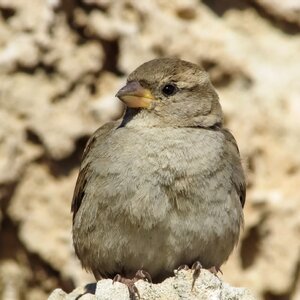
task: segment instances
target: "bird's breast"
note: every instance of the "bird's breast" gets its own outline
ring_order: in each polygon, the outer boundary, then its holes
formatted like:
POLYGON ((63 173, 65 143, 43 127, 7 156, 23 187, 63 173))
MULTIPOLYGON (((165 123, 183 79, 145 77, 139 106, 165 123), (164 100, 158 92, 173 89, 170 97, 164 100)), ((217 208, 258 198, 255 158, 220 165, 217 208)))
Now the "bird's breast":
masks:
MULTIPOLYGON (((183 187, 185 179, 188 183, 195 177, 203 177, 203 179, 211 176, 219 166, 219 163, 222 159, 224 154, 224 137, 220 132, 201 129, 192 129, 168 128, 162 129, 154 128, 146 131, 128 132, 128 138, 134 142, 125 148, 123 154, 128 162, 134 167, 143 171, 139 174, 144 174, 150 178, 158 184, 165 186, 176 184, 179 189, 183 187)), ((143 180, 147 179, 142 176, 143 180)))
POLYGON ((210 180, 216 173, 224 151, 224 138, 219 132, 197 129, 162 129, 156 128, 144 130, 128 130, 124 128, 116 131, 114 136, 107 141, 106 149, 110 149, 110 152, 104 153, 99 152, 98 169, 98 176, 105 179, 99 189, 103 199, 112 206, 116 206, 115 211, 130 215, 130 219, 138 222, 148 220, 149 225, 162 221, 172 210, 177 209, 182 211, 195 209, 195 204, 200 205, 209 199, 207 191, 210 187, 210 180))

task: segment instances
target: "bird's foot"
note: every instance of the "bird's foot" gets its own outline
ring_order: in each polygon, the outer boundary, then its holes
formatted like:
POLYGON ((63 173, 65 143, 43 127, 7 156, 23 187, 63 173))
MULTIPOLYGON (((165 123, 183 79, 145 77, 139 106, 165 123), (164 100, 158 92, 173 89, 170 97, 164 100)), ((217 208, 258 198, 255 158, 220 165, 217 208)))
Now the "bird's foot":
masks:
POLYGON ((217 277, 218 277, 218 272, 220 272, 223 276, 223 273, 221 269, 219 268, 221 267, 214 266, 208 269, 211 273, 217 277))
POLYGON ((134 281, 135 282, 141 279, 142 280, 146 281, 150 283, 152 283, 152 279, 150 274, 147 272, 143 270, 138 270, 135 275, 133 279, 134 281))
POLYGON ((126 285, 128 289, 130 298, 132 300, 140 299, 140 295, 138 290, 135 284, 137 281, 141 279, 146 281, 152 283, 152 279, 150 274, 147 272, 143 270, 138 270, 133 278, 131 279, 123 277, 122 276, 118 274, 114 277, 113 282, 113 283, 118 282, 122 283, 126 285))
POLYGON ((192 289, 193 290, 196 280, 200 275, 202 267, 201 263, 199 261, 195 261, 197 262, 194 262, 191 268, 189 266, 185 264, 181 265, 177 268, 177 272, 183 270, 193 270, 193 274, 192 289))
MULTIPOLYGON (((203 268, 200 262, 199 261, 195 261, 197 262, 194 262, 191 268, 192 271, 193 269, 193 273, 192 290, 193 290, 196 280, 199 278, 201 271, 203 268)), ((216 266, 214 266, 208 269, 208 271, 209 271, 213 274, 218 277, 217 275, 219 271, 222 275, 223 274, 220 268, 216 266)), ((188 270, 190 269, 188 265, 182 265, 177 268, 177 272, 181 270, 188 270)))
POLYGON ((191 269, 193 270, 193 275, 192 288, 191 288, 193 291, 195 283, 198 278, 199 278, 201 271, 202 267, 203 268, 200 262, 199 261, 195 261, 197 262, 194 262, 191 269))
POLYGON ((135 281, 132 279, 130 279, 123 277, 119 274, 118 274, 114 277, 113 281, 113 285, 115 282, 119 282, 125 284, 127 287, 129 292, 129 296, 131 300, 133 300, 140 299, 140 295, 138 290, 136 286, 135 285, 135 281))
POLYGON ((189 270, 190 269, 188 265, 184 264, 185 265, 180 265, 177 269, 176 271, 178 272, 182 270, 189 270))

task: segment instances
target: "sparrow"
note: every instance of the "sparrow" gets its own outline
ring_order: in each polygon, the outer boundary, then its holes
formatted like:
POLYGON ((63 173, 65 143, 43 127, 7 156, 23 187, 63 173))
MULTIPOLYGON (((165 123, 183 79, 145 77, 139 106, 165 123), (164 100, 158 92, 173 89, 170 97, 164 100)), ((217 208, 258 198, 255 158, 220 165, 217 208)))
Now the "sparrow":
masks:
POLYGON ((243 222, 243 209, 246 194, 245 179, 237 144, 232 134, 223 127, 223 116, 218 96, 210 81, 207 73, 198 65, 175 58, 159 58, 144 63, 130 74, 126 84, 116 95, 127 106, 122 120, 110 122, 101 127, 92 135, 85 149, 72 201, 73 225, 72 233, 75 251, 81 262, 83 267, 92 272, 97 280, 104 278, 133 278, 141 274, 155 282, 160 282, 173 274, 174 270, 181 266, 196 266, 218 270, 227 259, 237 243, 243 222))

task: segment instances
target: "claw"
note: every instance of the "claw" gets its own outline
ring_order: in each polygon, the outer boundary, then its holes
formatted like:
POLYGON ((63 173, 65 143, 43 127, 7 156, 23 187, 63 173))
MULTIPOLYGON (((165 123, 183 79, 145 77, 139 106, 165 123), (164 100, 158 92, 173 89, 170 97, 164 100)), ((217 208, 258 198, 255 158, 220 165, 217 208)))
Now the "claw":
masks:
POLYGON ((135 282, 141 279, 144 280, 148 281, 148 282, 152 283, 152 279, 150 274, 147 272, 143 270, 138 270, 135 275, 133 279, 134 283, 135 282))
MULTIPOLYGON (((191 290, 193 291, 196 280, 199 278, 201 271, 203 268, 200 262, 199 261, 195 261, 192 266, 191 269, 192 271, 193 269, 193 277, 192 286, 191 290)), ((223 276, 223 273, 220 268, 221 267, 215 266, 212 267, 207 270, 209 271, 217 277, 218 277, 218 272, 220 272, 223 276)), ((189 266, 184 264, 185 265, 180 265, 175 272, 177 271, 178 272, 182 270, 190 270, 189 266)))
POLYGON ((138 290, 134 283, 130 286, 128 286, 128 288, 130 296, 130 300, 137 300, 141 298, 138 290))
POLYGON ((115 277, 113 279, 113 285, 115 282, 119 282, 124 283, 122 281, 123 279, 121 275, 119 274, 115 275, 115 277))
POLYGON ((194 270, 193 275, 192 290, 194 289, 194 286, 197 279, 200 275, 202 267, 201 263, 199 261, 195 261, 197 262, 193 262, 195 263, 193 264, 191 269, 194 270))
POLYGON ((131 279, 123 277, 119 274, 116 275, 113 279, 113 285, 115 282, 119 282, 125 284, 127 287, 129 292, 130 300, 135 300, 140 299, 140 295, 137 287, 135 286, 135 282, 136 282, 141 279, 149 282, 152 283, 152 280, 151 275, 147 272, 143 270, 138 270, 133 278, 131 279))
POLYGON ((184 264, 185 265, 181 265, 177 268, 177 272, 181 271, 182 270, 189 270, 189 269, 188 265, 184 264))
POLYGON ((134 283, 136 282, 132 279, 130 279, 123 277, 119 274, 118 274, 114 277, 113 281, 113 285, 115 282, 119 282, 124 284, 127 286, 129 293, 130 300, 135 300, 140 299, 140 295, 138 290, 134 283))
POLYGON ((223 273, 219 267, 215 266, 212 267, 208 269, 211 273, 217 277, 219 276, 217 275, 219 271, 223 276, 223 273))

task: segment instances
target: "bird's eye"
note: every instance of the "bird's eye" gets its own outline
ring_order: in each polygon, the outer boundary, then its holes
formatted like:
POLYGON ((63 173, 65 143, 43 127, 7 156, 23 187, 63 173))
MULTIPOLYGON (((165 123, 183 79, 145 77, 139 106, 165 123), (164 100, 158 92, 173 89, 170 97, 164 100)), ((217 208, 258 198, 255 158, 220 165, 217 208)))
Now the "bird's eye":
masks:
POLYGON ((169 96, 174 95, 177 91, 178 88, 177 87, 175 84, 169 83, 170 84, 166 84, 162 89, 162 91, 165 96, 169 96))

